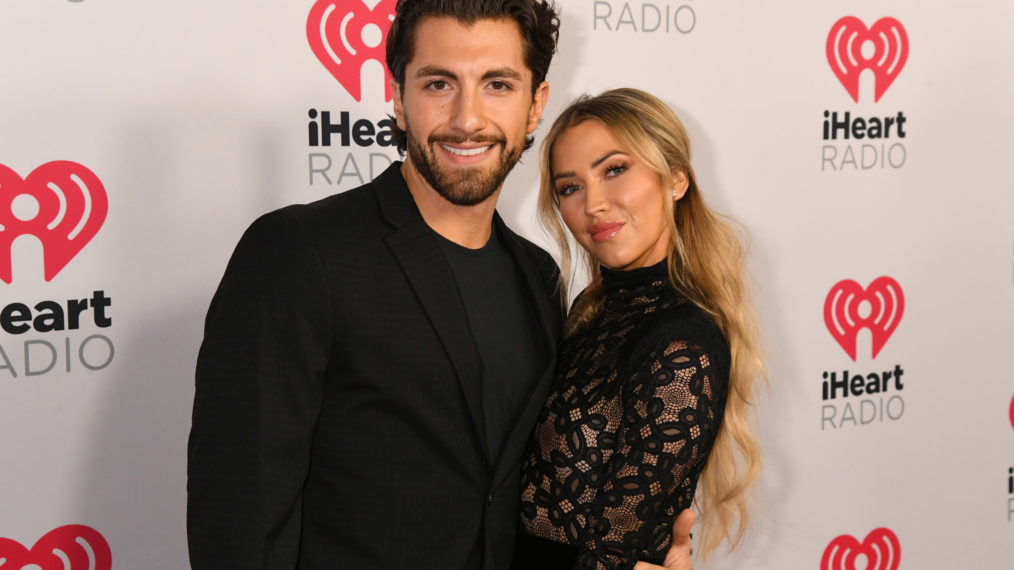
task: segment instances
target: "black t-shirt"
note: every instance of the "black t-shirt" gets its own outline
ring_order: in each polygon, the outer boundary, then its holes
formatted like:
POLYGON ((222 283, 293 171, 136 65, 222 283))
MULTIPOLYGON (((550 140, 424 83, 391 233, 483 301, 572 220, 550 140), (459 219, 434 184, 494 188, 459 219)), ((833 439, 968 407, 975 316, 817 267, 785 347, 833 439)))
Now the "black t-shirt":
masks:
POLYGON ((542 336, 533 308, 533 301, 520 268, 494 229, 486 245, 478 249, 465 248, 438 235, 441 248, 451 266, 467 316, 471 334, 482 362, 481 387, 491 461, 498 456, 536 380, 543 344, 537 341, 542 336))

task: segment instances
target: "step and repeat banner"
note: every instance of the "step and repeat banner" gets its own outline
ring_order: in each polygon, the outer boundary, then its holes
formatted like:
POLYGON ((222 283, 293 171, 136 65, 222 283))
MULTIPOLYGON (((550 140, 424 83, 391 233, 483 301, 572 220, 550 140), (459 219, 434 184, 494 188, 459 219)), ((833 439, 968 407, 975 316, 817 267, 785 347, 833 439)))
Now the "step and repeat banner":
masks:
MULTIPOLYGON (((1009 33, 1014 7, 1006 2, 659 0, 558 0, 562 25, 559 51, 550 71, 550 120, 575 96, 630 85, 659 95, 676 109, 691 133, 697 179, 711 205, 741 221, 750 237, 750 261, 768 357, 769 382, 758 402, 758 430, 766 458, 751 530, 739 551, 696 564, 707 569, 917 570, 944 568, 1008 569, 1014 566, 1014 174, 1009 164, 1014 151, 1014 44, 1009 33)), ((187 569, 185 526, 186 446, 193 393, 193 372, 205 311, 235 242, 255 216, 286 204, 310 201, 366 183, 398 157, 389 132, 390 92, 381 60, 393 0, 333 0, 174 2, 151 0, 5 0, 0 3, 0 507, 0 569, 187 569)), ((512 226, 553 253, 556 247, 535 221, 538 156, 530 151, 509 178, 499 209, 512 226)))

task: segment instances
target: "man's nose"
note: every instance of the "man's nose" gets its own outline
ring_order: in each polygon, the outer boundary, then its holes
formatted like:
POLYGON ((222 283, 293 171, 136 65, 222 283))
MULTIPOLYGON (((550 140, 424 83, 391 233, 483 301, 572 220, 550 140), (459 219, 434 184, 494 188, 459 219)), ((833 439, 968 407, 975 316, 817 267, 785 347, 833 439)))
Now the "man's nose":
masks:
POLYGON ((451 121, 451 125, 454 129, 467 135, 479 132, 486 128, 486 120, 484 104, 482 98, 471 90, 463 90, 457 98, 451 121))

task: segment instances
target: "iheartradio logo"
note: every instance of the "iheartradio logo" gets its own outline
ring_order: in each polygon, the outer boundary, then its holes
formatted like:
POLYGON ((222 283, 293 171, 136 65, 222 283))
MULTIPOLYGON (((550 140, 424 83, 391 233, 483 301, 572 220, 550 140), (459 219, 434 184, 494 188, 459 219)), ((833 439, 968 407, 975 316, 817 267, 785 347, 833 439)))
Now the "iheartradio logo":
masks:
POLYGON ((872 358, 875 359, 898 325, 904 313, 904 296, 900 285, 891 277, 883 276, 876 279, 864 290, 858 282, 848 279, 840 281, 833 286, 825 299, 824 312, 825 323, 830 333, 854 362, 857 358, 857 337, 860 330, 865 328, 870 331, 872 338, 872 358))
POLYGON ((110 570, 112 566, 112 557, 110 547, 101 534, 89 527, 81 525, 67 525, 51 531, 37 541, 31 551, 12 539, 0 538, 0 568, 15 570, 31 569, 36 570, 110 570))
POLYGON ((853 537, 849 535, 841 535, 832 540, 823 553, 820 570, 895 570, 899 567, 901 555, 900 543, 894 533, 889 529, 882 527, 870 532, 861 544, 853 537))
POLYGON ((907 59, 909 46, 907 33, 901 23, 896 19, 888 17, 880 19, 869 28, 857 17, 847 16, 840 19, 832 26, 827 38, 826 51, 828 61, 832 70, 855 102, 859 102, 859 79, 863 70, 872 70, 875 80, 874 103, 879 100, 904 67, 907 59))
POLYGON ((12 283, 12 244, 17 237, 27 234, 33 235, 41 241, 43 248, 45 281, 50 281, 69 263, 96 234, 105 220, 108 209, 108 199, 103 185, 94 173, 82 165, 68 161, 55 161, 41 165, 23 179, 13 170, 0 163, 0 281, 12 283))
POLYGON ((388 31, 394 18, 396 0, 380 0, 370 9, 360 0, 317 0, 309 14, 306 26, 307 37, 312 51, 324 66, 357 102, 362 102, 361 77, 362 66, 369 60, 380 62, 385 71, 385 101, 391 101, 390 73, 385 64, 385 48, 388 31))

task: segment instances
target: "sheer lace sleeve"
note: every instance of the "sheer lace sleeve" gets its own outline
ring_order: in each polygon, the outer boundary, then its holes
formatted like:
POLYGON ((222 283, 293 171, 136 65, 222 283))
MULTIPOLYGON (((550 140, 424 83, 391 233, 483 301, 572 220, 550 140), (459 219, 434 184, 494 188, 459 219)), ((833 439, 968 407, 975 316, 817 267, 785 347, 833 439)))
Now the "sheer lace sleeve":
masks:
POLYGON ((521 521, 529 535, 573 546, 579 569, 631 569, 639 559, 660 564, 671 541, 671 527, 678 513, 691 505, 697 483, 721 423, 727 395, 730 356, 728 345, 714 321, 697 306, 679 296, 670 286, 666 262, 651 267, 622 271, 602 270, 605 299, 602 313, 562 343, 556 377, 538 421, 522 472, 521 521))
POLYGON ((727 361, 727 348, 720 336, 706 341, 686 340, 687 335, 673 336, 670 331, 657 331, 642 342, 630 359, 629 377, 621 382, 619 396, 622 412, 615 434, 599 433, 598 446, 614 448, 604 465, 601 487, 592 500, 577 496, 568 497, 577 508, 567 531, 569 541, 579 547, 577 567, 583 569, 631 569, 644 552, 664 552, 670 540, 672 522, 677 514, 691 503, 697 481, 717 432, 724 407, 728 367, 715 366, 716 360, 727 361))

